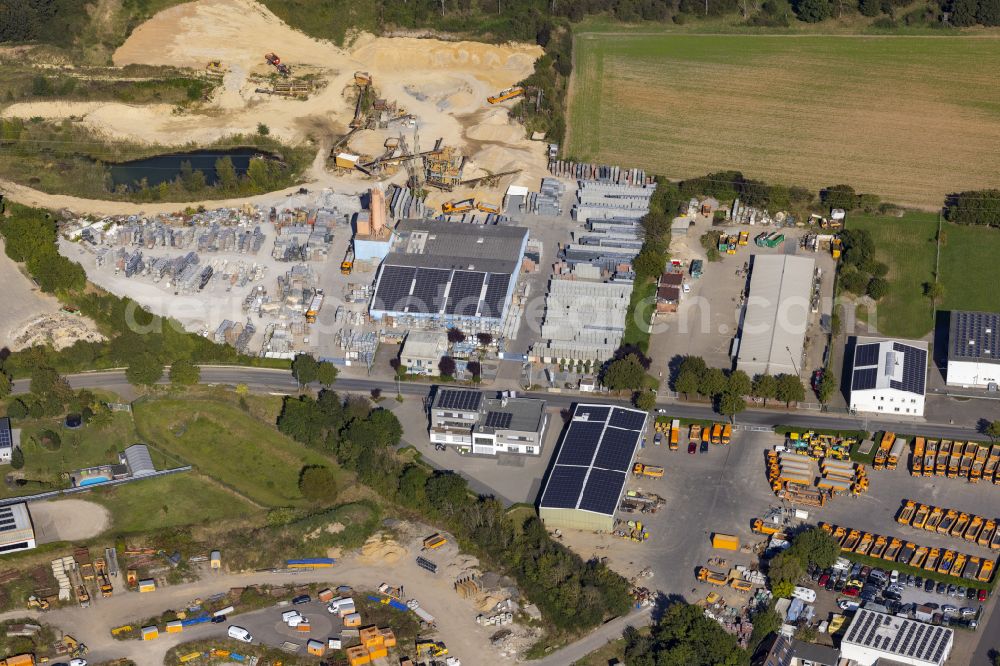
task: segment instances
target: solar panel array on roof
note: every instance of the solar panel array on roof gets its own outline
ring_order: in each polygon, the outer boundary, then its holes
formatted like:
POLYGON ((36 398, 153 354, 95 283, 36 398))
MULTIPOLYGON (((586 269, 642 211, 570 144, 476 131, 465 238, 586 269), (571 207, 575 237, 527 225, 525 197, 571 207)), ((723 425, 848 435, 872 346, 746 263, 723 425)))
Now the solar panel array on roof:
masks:
POLYGON ((504 304, 506 300, 508 286, 510 281, 510 276, 506 274, 498 274, 494 273, 489 275, 488 279, 489 281, 483 301, 481 316, 501 317, 504 304))
POLYGON ((504 429, 510 426, 513 416, 512 414, 504 412, 488 412, 485 418, 485 426, 504 429))
POLYGON ((614 513, 625 482, 625 472, 595 468, 590 470, 584 490, 579 504, 579 508, 599 513, 610 514, 614 513))
POLYGON ((877 368, 863 368, 859 369, 855 369, 852 378, 852 390, 868 390, 876 388, 877 374, 877 368))
POLYGON ((451 276, 451 270, 419 268, 416 273, 411 302, 408 309, 409 312, 421 312, 426 313, 437 312, 441 310, 445 289, 451 276))
POLYGON ((553 469, 547 484, 542 498, 541 505, 553 508, 576 508, 588 471, 587 467, 556 465, 553 469))
POLYGON ((11 448, 13 444, 12 434, 11 430, 9 417, 2 417, 0 420, 0 448, 11 448))
POLYGON ((444 409, 457 409, 461 411, 477 411, 482 401, 482 393, 478 391, 453 389, 439 389, 439 395, 437 401, 437 406, 444 409))
POLYGON ((950 314, 950 329, 949 356, 953 358, 981 359, 991 362, 1000 361, 1000 314, 979 312, 955 311, 950 314))
POLYGON ((601 439, 605 424, 601 422, 573 420, 565 435, 557 461, 558 465, 568 465, 589 466, 592 462, 601 439))
POLYGON ((893 654, 923 661, 941 663, 949 643, 950 629, 904 618, 896 617, 865 609, 858 611, 845 637, 844 642, 861 645, 893 654))
POLYGON ((453 277, 445 310, 447 314, 457 314, 463 316, 475 316, 478 310, 482 288, 486 275, 480 272, 456 271, 453 277))
POLYGON ((408 266, 384 266, 378 283, 374 301, 377 307, 388 309, 403 309, 411 288, 416 269, 408 266))
POLYGON ((890 386, 895 389, 923 395, 925 388, 925 381, 927 361, 927 354, 926 350, 894 342, 893 346, 894 352, 904 353, 903 376, 901 381, 890 381, 890 386))
POLYGON ((560 447, 555 464, 542 494, 540 506, 544 508, 574 508, 612 516, 624 489, 627 474, 645 424, 646 414, 642 411, 595 405, 577 405, 560 447), (566 470, 577 470, 583 474, 579 476, 566 470), (566 498, 571 496, 576 499, 571 505, 566 498))
POLYGON ((628 471, 632 456, 640 433, 632 430, 622 430, 609 427, 605 431, 593 466, 611 470, 628 471))
POLYGON ((855 367, 861 367, 877 365, 880 345, 876 343, 871 344, 866 344, 858 345, 855 350, 855 367))

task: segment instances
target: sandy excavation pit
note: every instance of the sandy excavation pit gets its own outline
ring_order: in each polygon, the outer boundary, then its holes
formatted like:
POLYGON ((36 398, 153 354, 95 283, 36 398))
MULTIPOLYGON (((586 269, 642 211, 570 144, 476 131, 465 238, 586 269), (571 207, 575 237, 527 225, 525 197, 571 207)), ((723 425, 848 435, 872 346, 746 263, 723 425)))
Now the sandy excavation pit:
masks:
MULTIPOLYGON (((350 96, 355 71, 370 72, 379 95, 416 116, 421 149, 426 150, 439 138, 463 151, 469 159, 464 178, 473 178, 517 166, 523 173, 505 179, 492 191, 475 192, 496 201, 511 181, 532 185, 546 171, 545 144, 527 140, 523 126, 508 122, 506 108, 489 106, 486 97, 528 76, 542 51, 539 46, 522 44, 493 45, 474 42, 408 38, 381 38, 363 33, 347 49, 309 37, 283 23, 263 6, 251 0, 199 0, 164 10, 137 28, 113 56, 115 65, 140 64, 181 66, 203 72, 209 60, 219 60, 228 71, 212 100, 184 112, 164 104, 142 105, 96 102, 66 102, 13 104, 4 111, 4 116, 74 118, 109 137, 173 145, 208 142, 226 135, 255 132, 259 122, 267 125, 274 136, 297 145, 312 138, 319 153, 325 153, 347 127, 354 111, 350 96), (294 100, 254 92, 274 70, 263 60, 266 52, 276 52, 295 74, 314 73, 320 83, 307 100, 294 100)), ((334 187, 365 178, 359 175, 335 176, 318 158, 305 179, 318 187, 334 187)), ((412 143, 413 128, 396 125, 349 148, 378 155, 387 135, 398 136, 401 132, 412 143)), ((462 196, 472 192, 458 191, 432 200, 462 196)))

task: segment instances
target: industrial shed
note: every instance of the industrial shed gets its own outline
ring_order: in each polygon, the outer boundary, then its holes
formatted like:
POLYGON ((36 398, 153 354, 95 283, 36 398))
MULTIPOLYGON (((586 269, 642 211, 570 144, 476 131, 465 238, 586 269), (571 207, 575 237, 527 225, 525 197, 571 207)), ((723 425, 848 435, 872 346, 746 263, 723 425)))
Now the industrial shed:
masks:
POLYGON ((841 658, 851 660, 860 666, 872 666, 876 664, 897 664, 909 666, 940 666, 947 661, 954 645, 954 630, 867 609, 857 611, 841 642, 841 658))
POLYGON ((510 226, 490 226, 419 220, 403 220, 397 227, 391 250, 380 266, 369 311, 373 319, 379 321, 388 316, 402 324, 429 321, 448 326, 458 326, 469 332, 498 330, 510 305, 528 238, 528 229, 510 226))
POLYGON ((783 255, 754 255, 752 263, 749 293, 744 310, 736 348, 737 368, 752 377, 757 374, 800 374, 811 303, 811 289, 815 261, 811 258, 783 255))
POLYGON ((647 412, 634 409, 593 404, 577 404, 558 451, 555 463, 544 486, 539 502, 539 515, 548 529, 573 529, 610 532, 614 525, 614 515, 623 494, 628 474, 634 461, 637 448, 646 426, 647 412))
POLYGON ((156 470, 147 446, 143 444, 136 444, 126 448, 120 457, 121 461, 126 464, 133 477, 139 477, 155 474, 156 470))
POLYGON ((968 387, 985 388, 996 390, 1000 384, 1000 314, 995 313, 964 311, 954 311, 950 313, 946 381, 948 385, 968 387))
POLYGON ((35 535, 31 518, 26 504, 21 502, 0 507, 0 554, 36 548, 35 535))

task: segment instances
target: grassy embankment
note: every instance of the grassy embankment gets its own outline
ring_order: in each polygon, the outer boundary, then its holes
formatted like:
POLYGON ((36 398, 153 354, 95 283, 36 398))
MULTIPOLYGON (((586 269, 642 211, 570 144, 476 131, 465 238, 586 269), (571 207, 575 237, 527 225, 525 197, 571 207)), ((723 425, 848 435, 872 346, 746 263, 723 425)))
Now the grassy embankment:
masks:
POLYGON ((1000 62, 996 38, 827 36, 807 40, 775 35, 753 35, 578 33, 575 39, 575 79, 569 108, 570 138, 568 153, 577 159, 639 167, 677 179, 722 169, 737 169, 762 180, 817 189, 847 180, 854 188, 905 204, 940 205, 948 192, 990 185, 1000 166, 1000 158, 981 137, 995 135, 1000 129, 989 81, 1000 62), (734 104, 740 109, 734 121, 734 104))

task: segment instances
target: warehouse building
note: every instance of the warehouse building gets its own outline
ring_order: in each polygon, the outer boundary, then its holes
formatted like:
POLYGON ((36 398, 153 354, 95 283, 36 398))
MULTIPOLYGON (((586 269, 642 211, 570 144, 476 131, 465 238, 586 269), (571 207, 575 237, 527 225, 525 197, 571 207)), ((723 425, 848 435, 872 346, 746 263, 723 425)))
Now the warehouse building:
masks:
POLYGON ((614 525, 614 516, 624 491, 627 477, 634 461, 639 442, 646 427, 647 413, 637 409, 591 404, 577 404, 559 449, 554 465, 544 486, 539 502, 539 515, 548 529, 572 529, 611 532, 614 525))
POLYGON ((545 317, 539 334, 544 342, 532 346, 532 354, 547 363, 603 362, 612 357, 621 344, 624 335, 627 312, 633 288, 632 282, 597 282, 552 278, 549 283, 545 304, 545 317))
POLYGON ((31 549, 36 547, 35 535, 29 511, 26 504, 22 502, 0 507, 0 554, 31 549))
POLYGON ((857 611, 841 643, 841 658, 852 660, 859 666, 871 666, 875 664, 900 664, 910 666, 940 666, 947 661, 954 644, 954 630, 871 610, 863 609, 857 611))
POLYGON ((849 404, 850 409, 857 412, 886 413, 910 416, 922 416, 924 412, 925 384, 927 369, 927 343, 922 341, 896 340, 865 337, 856 337, 854 343, 849 404))
POLYGON ((755 255, 752 260, 750 286, 734 351, 737 361, 737 368, 752 377, 757 374, 798 374, 802 364, 810 307, 811 288, 815 261, 811 258, 783 255, 755 255))
POLYGON ((403 220, 396 228, 391 250, 379 267, 369 311, 373 319, 381 321, 388 317, 395 323, 433 322, 445 326, 457 326, 468 332, 498 331, 512 301, 517 278, 524 256, 528 238, 528 229, 503 225, 488 226, 423 220, 403 220))
POLYGON ((484 455, 495 455, 499 453, 513 453, 538 456, 541 452, 548 419, 543 400, 503 396, 489 399, 480 390, 440 388, 435 392, 431 407, 429 435, 431 443, 458 447, 461 451, 484 455))
POLYGON ((950 315, 946 378, 947 385, 990 389, 996 391, 1000 386, 1000 314, 994 313, 963 311, 952 311, 950 315))
POLYGON ((438 329, 430 331, 412 331, 408 333, 403 343, 400 355, 400 362, 409 374, 429 376, 435 376, 439 374, 438 364, 442 357, 447 354, 448 346, 446 331, 438 329))

